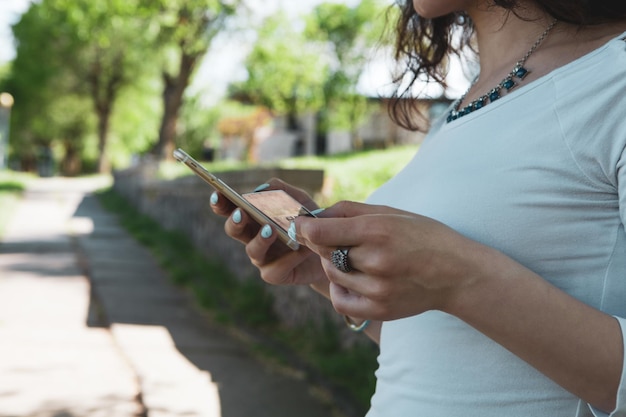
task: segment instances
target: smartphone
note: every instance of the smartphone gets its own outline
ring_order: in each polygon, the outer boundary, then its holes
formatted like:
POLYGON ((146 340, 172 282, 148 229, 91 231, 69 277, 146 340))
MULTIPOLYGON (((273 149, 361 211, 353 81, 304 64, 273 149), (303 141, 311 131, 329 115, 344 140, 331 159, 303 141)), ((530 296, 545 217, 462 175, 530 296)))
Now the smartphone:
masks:
POLYGON ((278 239, 284 243, 292 250, 298 250, 300 245, 296 240, 290 238, 287 231, 292 221, 297 217, 302 215, 312 217, 316 217, 291 196, 282 190, 273 190, 240 194, 216 176, 208 171, 198 162, 181 149, 177 149, 172 153, 175 158, 186 165, 197 175, 238 207, 242 209, 258 223, 262 225, 270 224, 278 235, 278 239))

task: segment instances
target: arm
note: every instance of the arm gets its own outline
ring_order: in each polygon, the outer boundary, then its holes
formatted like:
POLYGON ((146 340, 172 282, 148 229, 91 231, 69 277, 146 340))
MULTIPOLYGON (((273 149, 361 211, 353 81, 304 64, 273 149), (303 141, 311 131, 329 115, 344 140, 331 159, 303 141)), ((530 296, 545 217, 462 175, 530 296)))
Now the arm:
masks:
POLYGON ((505 347, 566 389, 602 411, 611 412, 616 406, 616 397, 622 376, 624 352, 623 337, 619 323, 615 318, 588 306, 564 293, 520 265, 494 250, 480 247, 476 256, 477 262, 490 266, 474 282, 453 298, 444 309, 463 320, 505 347))
POLYGON ((366 317, 381 320, 391 320, 418 314, 430 310, 440 310, 455 315, 514 353, 563 387, 599 409, 609 412, 615 408, 623 368, 624 344, 619 321, 571 297, 502 253, 468 239, 434 220, 389 208, 343 203, 332 210, 335 218, 298 220, 299 230, 308 246, 319 254, 330 283, 331 297, 336 310, 354 317, 366 317), (335 247, 350 247, 350 261, 355 271, 348 274, 340 273, 325 257, 335 247), (348 291, 336 291, 343 287, 348 291))

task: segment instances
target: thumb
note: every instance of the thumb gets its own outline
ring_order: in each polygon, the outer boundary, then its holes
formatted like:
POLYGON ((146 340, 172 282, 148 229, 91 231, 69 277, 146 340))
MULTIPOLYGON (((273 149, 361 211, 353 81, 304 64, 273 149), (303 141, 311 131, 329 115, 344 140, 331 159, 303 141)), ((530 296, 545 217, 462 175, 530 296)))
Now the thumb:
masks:
POLYGON ((386 214, 405 214, 405 212, 386 206, 368 204, 349 201, 341 201, 324 210, 318 217, 331 218, 331 217, 338 218, 356 217, 363 215, 386 214))

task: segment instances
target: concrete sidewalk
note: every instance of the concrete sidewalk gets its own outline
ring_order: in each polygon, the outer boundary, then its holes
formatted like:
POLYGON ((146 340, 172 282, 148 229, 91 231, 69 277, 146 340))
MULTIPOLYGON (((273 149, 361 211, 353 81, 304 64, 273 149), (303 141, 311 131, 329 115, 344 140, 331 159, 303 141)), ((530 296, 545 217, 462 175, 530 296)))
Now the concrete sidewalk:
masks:
POLYGON ((91 192, 104 184, 100 181, 61 179, 33 180, 0 246, 0 417, 124 417, 128 416, 173 417, 234 417, 331 416, 332 412, 304 381, 261 363, 249 354, 248 346, 205 320, 185 293, 171 284, 148 251, 136 243, 99 204, 91 192))

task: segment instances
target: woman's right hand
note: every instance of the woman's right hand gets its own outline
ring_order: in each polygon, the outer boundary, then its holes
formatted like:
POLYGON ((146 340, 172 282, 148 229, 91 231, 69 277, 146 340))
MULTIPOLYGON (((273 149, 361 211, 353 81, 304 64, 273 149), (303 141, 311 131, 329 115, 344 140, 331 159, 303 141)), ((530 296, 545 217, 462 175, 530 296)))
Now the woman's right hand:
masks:
MULTIPOLYGON (((241 242, 246 245, 246 252, 251 261, 259 270, 264 281, 275 285, 298 284, 322 284, 327 283, 327 278, 322 268, 319 256, 303 246, 298 251, 293 251, 281 242, 276 241, 277 235, 270 225, 259 225, 242 210, 235 206, 221 194, 215 192, 211 197, 211 207, 216 214, 229 217, 225 224, 225 230, 228 236, 241 242)), ((300 189, 291 186, 278 179, 272 179, 264 190, 281 189, 285 191, 310 210, 315 210, 317 206, 307 193, 300 189)))

